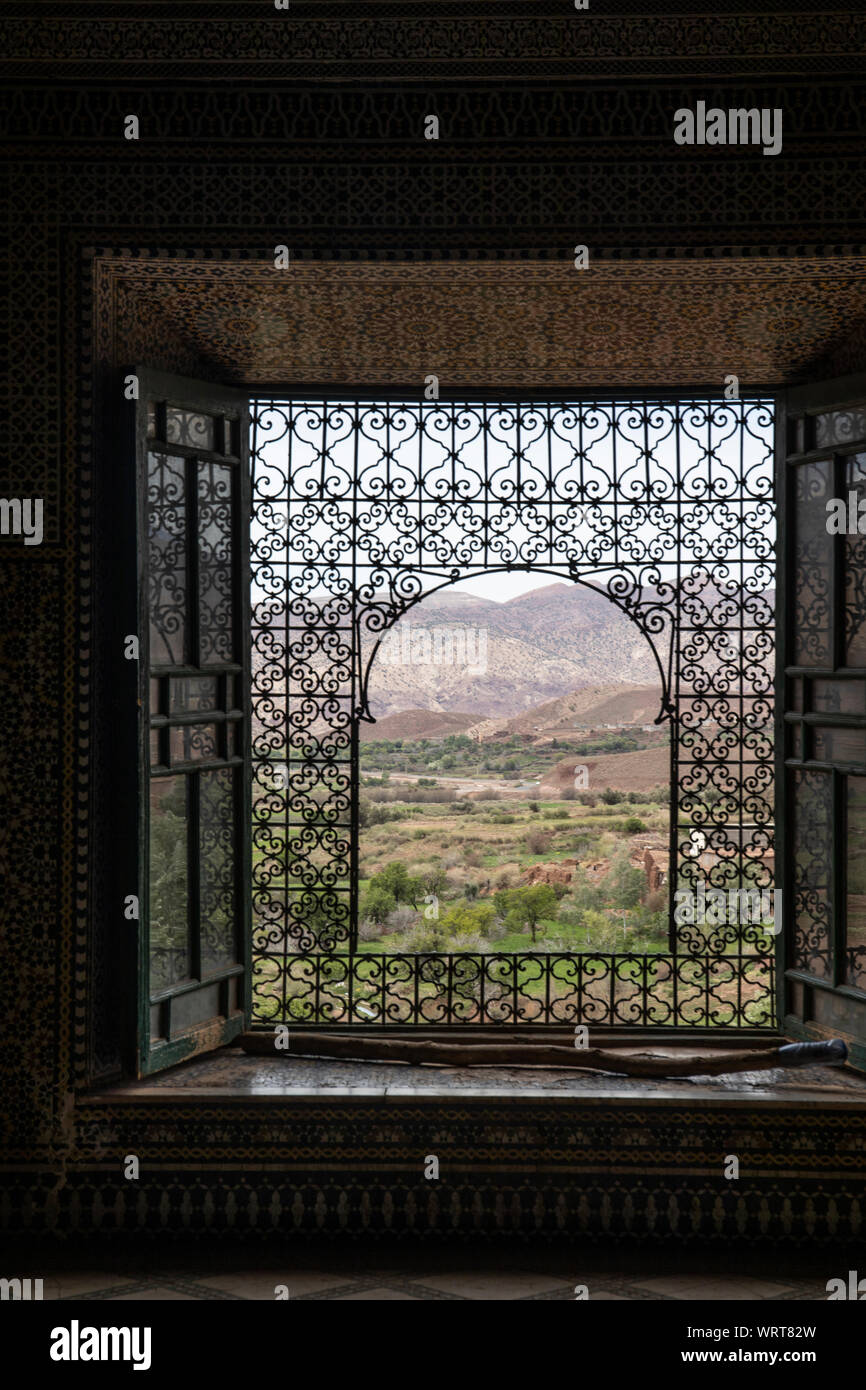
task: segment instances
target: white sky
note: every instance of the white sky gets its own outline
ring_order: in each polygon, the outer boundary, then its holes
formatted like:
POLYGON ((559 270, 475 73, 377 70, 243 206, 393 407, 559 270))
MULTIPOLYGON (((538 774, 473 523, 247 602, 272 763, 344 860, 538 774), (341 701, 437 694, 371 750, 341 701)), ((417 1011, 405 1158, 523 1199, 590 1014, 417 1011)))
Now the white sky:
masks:
POLYGON ((493 601, 502 603, 537 589, 547 587, 558 582, 569 583, 569 577, 562 575, 524 571, 520 572, 483 574, 449 586, 449 592, 462 592, 493 601))

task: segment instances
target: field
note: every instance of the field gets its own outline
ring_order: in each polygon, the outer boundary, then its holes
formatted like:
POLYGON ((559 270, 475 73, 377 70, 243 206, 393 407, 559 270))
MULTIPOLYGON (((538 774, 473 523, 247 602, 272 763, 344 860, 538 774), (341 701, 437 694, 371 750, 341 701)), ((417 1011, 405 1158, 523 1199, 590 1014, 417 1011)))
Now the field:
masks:
MULTIPOLYGON (((563 746, 481 746, 453 732, 438 740, 382 742, 361 760, 357 947, 332 934, 333 909, 288 886, 293 920, 330 945, 287 955, 280 925, 254 930, 256 1011, 261 1020, 283 1017, 305 1023, 362 1021, 462 1023, 584 1019, 615 1022, 766 1025, 772 1013, 771 983, 766 955, 754 944, 742 960, 735 937, 726 938, 710 955, 670 954, 668 897, 669 787, 574 786, 574 764, 611 770, 610 782, 628 780, 640 758, 642 767, 668 766, 669 750, 650 734, 642 748, 608 751, 617 734, 563 746)), ((281 795, 258 802, 253 868, 263 886, 275 881, 279 910, 283 835, 279 828, 285 803, 281 795)), ((310 849, 310 862, 318 863, 325 850, 310 849)), ((338 896, 338 911, 349 905, 347 896, 338 896)))
MULTIPOLYGON (((432 748, 412 744, 373 751, 379 774, 362 776, 360 855, 360 950, 365 951, 561 951, 664 951, 668 944, 667 892, 651 884, 645 861, 648 849, 660 863, 668 848, 668 787, 625 791, 606 786, 599 791, 575 790, 573 775, 556 777, 557 770, 591 754, 592 742, 572 743, 570 760, 562 758, 569 744, 543 749, 507 745, 495 751, 454 734, 432 748), (426 755, 429 777, 417 771, 426 755)), ((596 740, 607 764, 618 762, 611 745, 627 745, 619 757, 632 761, 634 738, 596 740)), ((669 750, 658 749, 664 766, 669 750)))

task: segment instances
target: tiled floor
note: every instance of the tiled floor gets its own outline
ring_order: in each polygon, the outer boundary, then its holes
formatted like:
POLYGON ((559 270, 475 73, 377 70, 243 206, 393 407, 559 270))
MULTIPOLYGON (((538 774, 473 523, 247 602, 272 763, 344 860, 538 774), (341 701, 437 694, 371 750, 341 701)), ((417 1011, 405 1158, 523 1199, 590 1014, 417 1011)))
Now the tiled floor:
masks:
POLYGON ((290 1300, 371 1301, 546 1301, 575 1300, 577 1286, 586 1286, 590 1300, 692 1300, 781 1301, 826 1300, 826 1280, 837 1276, 845 1261, 832 1252, 805 1269, 788 1255, 755 1259, 747 1254, 677 1255, 673 1252, 627 1253, 501 1252, 441 1249, 432 1251, 381 1252, 368 1261, 363 1251, 279 1256, 222 1251, 213 1255, 125 1260, 117 1257, 85 1270, 54 1258, 51 1271, 31 1259, 27 1273, 43 1279, 44 1298, 72 1301, 204 1300, 215 1301, 275 1300, 279 1286, 286 1286, 290 1300))

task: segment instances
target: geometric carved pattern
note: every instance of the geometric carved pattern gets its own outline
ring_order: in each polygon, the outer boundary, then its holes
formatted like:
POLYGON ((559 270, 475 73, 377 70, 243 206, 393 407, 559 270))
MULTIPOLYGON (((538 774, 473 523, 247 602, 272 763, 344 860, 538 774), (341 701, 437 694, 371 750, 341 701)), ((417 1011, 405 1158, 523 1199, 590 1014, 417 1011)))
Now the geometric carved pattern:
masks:
MULTIPOLYGON (((76 77, 175 78, 179 53, 186 56, 184 75, 309 81, 311 68, 320 63, 329 80, 399 82, 400 88, 441 78, 471 80, 495 78, 512 87, 515 79, 577 77, 642 79, 649 72, 686 80, 699 75, 709 89, 720 74, 742 81, 746 75, 787 74, 794 76, 856 72, 854 57, 862 51, 862 13, 854 7, 817 12, 799 0, 765 0, 759 12, 719 13, 711 24, 685 0, 608 0, 603 14, 574 17, 555 0, 505 1, 492 9, 467 0, 444 0, 432 11, 421 2, 377 6, 370 15, 346 2, 299 4, 300 20, 280 13, 225 11, 217 25, 188 5, 185 12, 157 12, 143 0, 128 0, 126 23, 138 21, 140 37, 133 51, 127 40, 127 25, 108 13, 99 20, 74 14, 75 7, 10 5, 3 27, 4 62, 12 73, 45 78, 60 59, 76 77)), ((790 107, 808 125, 819 102, 803 102, 790 107)), ((621 102, 629 96, 629 85, 620 81, 616 90, 621 102)), ((198 99, 219 95, 202 89, 198 99)), ((302 105, 304 89, 290 105, 302 105)))
POLYGON ((866 322, 866 259, 728 255, 723 259, 657 259, 616 256, 593 244, 589 269, 577 272, 563 247, 550 261, 346 261, 297 258, 286 272, 274 271, 272 248, 245 259, 100 258, 97 263, 104 328, 114 334, 100 353, 118 365, 145 361, 188 375, 229 380, 255 388, 280 383, 400 389, 435 372, 445 391, 600 391, 719 385, 730 371, 752 389, 813 374, 840 375, 848 369, 844 347, 854 324, 866 322))
POLYGON ((8 1235, 123 1238, 136 1233, 150 1239, 212 1234, 227 1240, 346 1235, 365 1242, 444 1234, 457 1239, 514 1237, 691 1243, 727 1241, 841 1244, 863 1239, 862 1174, 866 1146, 866 1113, 861 1106, 823 1107, 750 1101, 738 1104, 647 1103, 639 1096, 582 1103, 579 1097, 462 1100, 454 1095, 434 1101, 308 1098, 277 1124, 259 1102, 168 1104, 86 1103, 80 1106, 80 1157, 58 1188, 49 1175, 8 1174, 3 1183, 0 1223, 8 1235), (148 1177, 135 1192, 122 1178, 123 1156, 137 1149, 148 1156, 148 1177), (419 1171, 417 1155, 431 1152, 432 1144, 441 1160, 441 1181, 431 1185, 419 1171), (721 1155, 737 1151, 743 1168, 737 1185, 723 1180, 721 1155), (219 1170, 203 1171, 203 1158, 219 1170))

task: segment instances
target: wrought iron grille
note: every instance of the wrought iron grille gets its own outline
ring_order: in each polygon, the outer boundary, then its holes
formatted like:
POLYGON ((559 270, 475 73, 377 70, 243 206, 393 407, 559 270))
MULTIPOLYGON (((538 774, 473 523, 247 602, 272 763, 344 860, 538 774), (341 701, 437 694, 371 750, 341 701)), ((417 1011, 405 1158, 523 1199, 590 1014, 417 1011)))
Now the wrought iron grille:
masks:
POLYGON ((655 653, 663 693, 659 717, 671 725, 671 908, 675 892, 772 890, 774 602, 773 402, 767 399, 389 401, 361 399, 260 400, 255 407, 252 457, 253 905, 253 1014, 255 1026, 586 1024, 597 1026, 772 1027, 774 991, 773 941, 760 924, 723 919, 673 924, 665 954, 509 952, 373 954, 357 952, 359 721, 366 718, 370 664, 389 629, 425 594, 475 574, 528 569, 591 585, 627 613, 655 653))

